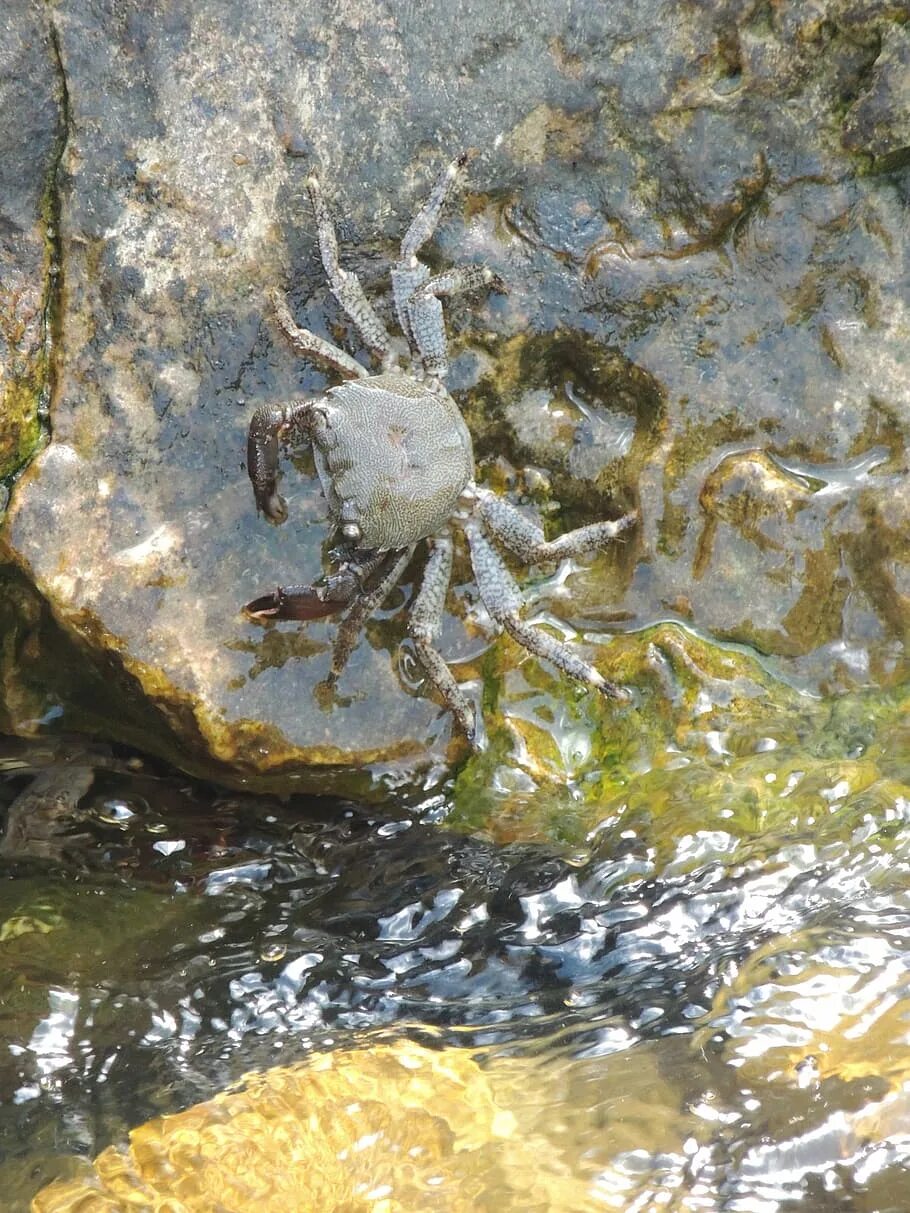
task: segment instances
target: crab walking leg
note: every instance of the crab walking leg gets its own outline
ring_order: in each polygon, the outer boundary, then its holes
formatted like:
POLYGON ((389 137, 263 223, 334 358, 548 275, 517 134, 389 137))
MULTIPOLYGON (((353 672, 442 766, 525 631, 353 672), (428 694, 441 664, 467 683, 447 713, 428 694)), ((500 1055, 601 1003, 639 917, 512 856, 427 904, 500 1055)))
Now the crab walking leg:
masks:
POLYGON ((411 297, 411 306, 430 296, 440 298, 485 288, 496 281, 496 274, 487 266, 479 263, 453 267, 427 279, 416 288, 411 297))
POLYGON ((611 697, 626 698, 625 692, 605 679, 595 668, 578 657, 568 646, 537 627, 520 621, 522 602, 520 590, 499 555, 485 537, 474 519, 468 521, 465 528, 468 539, 473 569, 480 595, 491 616, 523 647, 535 655, 550 662, 565 674, 611 697))
POLYGON ((568 532, 551 541, 546 541, 541 527, 523 514, 507 501, 484 489, 478 489, 476 493, 479 515, 488 532, 528 564, 580 555, 606 546, 634 524, 639 516, 634 510, 614 521, 606 521, 584 526, 568 532))
POLYGON ((401 242, 400 251, 401 260, 406 262, 415 257, 434 233, 442 210, 449 196, 462 181, 469 156, 467 152, 462 152, 449 163, 438 176, 427 199, 412 220, 401 242))
POLYGON ((439 379, 444 379, 448 372, 447 344, 442 304, 435 296, 425 297, 415 304, 413 294, 408 303, 407 310, 412 342, 419 356, 425 372, 429 376, 439 379))
POLYGON ((391 278, 394 302, 399 323, 408 343, 412 360, 419 356, 419 348, 414 339, 408 305, 413 292, 431 276, 428 267, 419 262, 415 258, 413 266, 405 268, 400 264, 391 270, 391 278))
POLYGON ((418 260, 418 253, 434 232, 447 199, 460 183, 468 160, 467 153, 462 153, 448 164, 436 180, 428 198, 412 220, 401 243, 399 259, 391 273, 394 300, 399 323, 414 353, 419 352, 412 330, 408 304, 415 290, 429 278, 430 270, 418 260))
POLYGON ((413 290, 407 302, 407 310, 411 339, 419 352, 426 374, 438 378, 444 378, 448 370, 447 346, 441 299, 456 294, 480 289, 488 286, 495 281, 495 274, 488 267, 481 265, 469 265, 453 268, 426 279, 413 290))
POLYGON ((415 550, 413 545, 400 552, 375 588, 357 599, 339 626, 333 648, 330 670, 327 680, 330 684, 335 682, 343 671, 353 651, 364 623, 383 602, 401 578, 415 550))
POLYGON ((316 178, 312 176, 307 179, 306 184, 316 220, 321 258, 330 287, 338 302, 358 330, 366 345, 381 361, 384 370, 390 369, 393 361, 390 335, 368 300, 356 275, 343 269, 340 263, 337 239, 333 223, 316 178))
POLYGON ((461 729, 473 744, 475 734, 474 710, 443 659, 431 645, 439 631, 452 570, 453 552, 451 535, 443 534, 433 539, 433 545, 425 570, 422 586, 412 606, 408 629, 418 657, 428 676, 439 692, 446 706, 454 715, 461 729))
POLYGON ((277 321, 295 352, 306 359, 327 365, 346 378, 365 377, 369 376, 369 371, 347 353, 315 334, 296 325, 292 317, 286 300, 278 291, 271 291, 270 298, 277 321))

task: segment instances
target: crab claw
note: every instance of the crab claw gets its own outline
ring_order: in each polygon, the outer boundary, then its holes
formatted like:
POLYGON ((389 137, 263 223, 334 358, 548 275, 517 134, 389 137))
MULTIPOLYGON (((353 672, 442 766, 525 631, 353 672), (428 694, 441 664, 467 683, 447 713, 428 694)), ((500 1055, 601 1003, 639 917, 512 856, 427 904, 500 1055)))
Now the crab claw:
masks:
POLYGON ((256 598, 243 607, 244 612, 255 620, 264 622, 268 620, 294 620, 303 621, 323 618, 336 613, 348 606, 350 598, 329 596, 327 584, 284 587, 278 587, 275 592, 256 598))
POLYGON ((286 503, 277 489, 279 440, 290 424, 290 410, 283 407, 266 405, 259 408, 252 418, 249 429, 247 453, 247 468, 253 487, 257 510, 261 512, 271 521, 279 524, 285 521, 288 515, 286 503))

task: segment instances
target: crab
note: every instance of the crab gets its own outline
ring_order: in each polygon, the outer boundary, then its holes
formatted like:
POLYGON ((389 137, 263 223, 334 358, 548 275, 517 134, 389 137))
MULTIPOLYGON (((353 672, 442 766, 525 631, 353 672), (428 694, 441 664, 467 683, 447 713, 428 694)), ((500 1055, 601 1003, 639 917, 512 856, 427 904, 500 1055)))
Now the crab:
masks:
POLYGON ((501 553, 501 548, 527 565, 560 560, 603 548, 634 524, 636 513, 584 526, 547 541, 542 528, 502 497, 476 482, 471 436, 456 403, 443 385, 448 367, 442 300, 460 293, 501 286, 488 266, 469 264, 432 274, 417 256, 433 234, 445 204, 465 174, 468 156, 462 153, 444 168, 407 230, 391 278, 396 315, 410 350, 410 362, 402 368, 386 327, 369 302, 357 277, 341 267, 335 228, 315 175, 305 182, 315 217, 322 263, 332 292, 380 367, 372 374, 346 351, 294 323, 287 301, 278 291, 270 295, 278 325, 299 356, 329 368, 345 381, 315 398, 259 407, 250 423, 247 465, 258 511, 275 524, 287 520, 287 505, 278 490, 278 457, 282 444, 310 443, 332 523, 341 536, 334 571, 311 585, 282 587, 247 604, 244 610, 254 620, 311 620, 347 611, 336 636, 328 682, 334 686, 355 646, 363 623, 397 585, 419 544, 429 548, 422 584, 411 605, 407 627, 419 663, 470 744, 478 745, 474 707, 434 645, 442 620, 453 564, 453 527, 460 527, 466 538, 479 595, 492 620, 528 651, 601 695, 622 698, 625 694, 561 640, 522 619, 523 596, 501 553))

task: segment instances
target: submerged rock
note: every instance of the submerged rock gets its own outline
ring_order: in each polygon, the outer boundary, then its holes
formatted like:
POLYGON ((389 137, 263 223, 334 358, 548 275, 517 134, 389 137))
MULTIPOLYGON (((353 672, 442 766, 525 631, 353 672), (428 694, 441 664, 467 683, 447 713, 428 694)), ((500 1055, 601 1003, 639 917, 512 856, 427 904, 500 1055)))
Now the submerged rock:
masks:
MULTIPOLYGON (((269 324, 268 289, 287 286, 300 323, 351 343, 323 282, 302 182, 315 165, 337 216, 345 261, 378 293, 406 222, 440 162, 459 147, 478 147, 465 204, 451 207, 430 251, 433 262, 487 260, 507 285, 509 294, 452 306, 453 385, 475 436, 482 477, 551 515, 554 531, 638 505, 641 538, 583 569, 555 614, 569 637, 634 628, 643 662, 648 628, 671 616, 712 636, 757 646, 777 661, 773 672, 822 691, 874 686, 906 675, 907 553, 900 490, 907 458, 906 172, 896 94, 904 48, 901 5, 825 5, 826 17, 795 4, 752 9, 716 4, 675 11, 672 35, 661 3, 591 8, 573 21, 508 0, 494 12, 465 13, 451 37, 438 38, 451 18, 437 3, 379 16, 370 4, 180 2, 154 14, 143 4, 66 0, 40 11, 23 7, 13 34, 36 22, 43 52, 46 163, 58 121, 67 135, 53 183, 62 282, 33 251, 18 262, 34 301, 51 292, 60 327, 53 353, 52 441, 16 486, 2 541, 115 705, 98 702, 92 726, 233 782, 374 796, 436 780, 454 755, 450 720, 411 668, 402 618, 420 575, 419 562, 367 630, 335 695, 322 694, 335 622, 262 628, 241 616, 239 605, 276 584, 312 581, 324 567, 324 506, 307 460, 284 478, 293 521, 275 530, 256 516, 243 465, 246 427, 254 406, 322 389, 325 378, 290 355, 269 324)), ((491 649, 475 619, 469 569, 461 563, 440 644, 460 680, 506 676, 517 658, 508 644, 491 649)))
POLYGON ((141 1126, 132 1133, 129 1152, 109 1148, 95 1161, 96 1181, 56 1184, 35 1197, 33 1213, 106 1213, 138 1201, 151 1207, 177 1200, 181 1209, 205 1212, 229 1207, 234 1213, 314 1209, 393 1213, 410 1209, 472 1210, 485 1186, 495 1187, 502 1149, 523 1152, 514 1115, 496 1104, 491 1086, 470 1054, 453 1049, 435 1051, 405 1041, 395 1045, 316 1056, 308 1064, 252 1075, 241 1092, 226 1093, 186 1112, 141 1126))

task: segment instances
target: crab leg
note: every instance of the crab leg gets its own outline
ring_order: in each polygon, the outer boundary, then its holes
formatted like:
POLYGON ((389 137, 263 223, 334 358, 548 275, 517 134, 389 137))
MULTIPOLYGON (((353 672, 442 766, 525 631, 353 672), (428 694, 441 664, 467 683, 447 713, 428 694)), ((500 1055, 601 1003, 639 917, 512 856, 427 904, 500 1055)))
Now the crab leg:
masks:
POLYGON ((497 275, 488 266, 475 264, 452 267, 427 279, 417 287, 411 296, 409 306, 413 307, 417 303, 431 296, 438 298, 449 297, 456 294, 482 289, 497 281, 497 275))
POLYGON ((470 742, 474 744, 475 732, 474 708, 461 690, 445 662, 432 646, 440 628, 453 564, 453 548, 451 535, 443 534, 434 539, 432 548, 425 570, 422 586, 412 606, 408 628, 420 663, 470 742))
POLYGON ((332 291, 338 302, 355 326, 368 347, 380 360, 385 371, 392 366, 394 357, 389 334, 367 298, 356 275, 343 269, 340 263, 336 232, 316 177, 310 175, 306 184, 316 220, 321 259, 332 291))
MULTIPOLYGON (((413 351, 420 351, 421 347, 415 342, 409 310, 409 302, 415 290, 430 278, 430 270, 418 260, 418 253, 434 232, 447 199, 460 183, 468 160, 468 153, 462 153, 450 162, 437 178, 427 199, 412 220, 401 243, 399 259, 391 273, 394 301, 400 325, 413 351)), ((441 309, 437 302, 438 324, 442 328, 441 309)))
POLYGON ((407 262, 416 257, 423 246, 433 235, 443 208, 449 196, 461 182, 469 157, 468 152, 461 152, 442 171, 437 178, 427 199, 413 218, 402 240, 400 248, 400 257, 402 262, 407 262))
POLYGON ((527 564, 576 556, 604 547, 633 525, 639 515, 633 511, 613 521, 606 521, 584 526, 568 532, 551 541, 546 541, 541 527, 521 513, 512 504, 488 490, 478 489, 476 493, 480 516, 487 530, 527 564))
MULTIPOLYGON (((355 646, 364 622, 386 599, 403 574, 415 550, 413 545, 398 554, 375 588, 357 598, 348 613, 339 625, 333 649, 330 670, 327 680, 330 684, 334 683, 343 671, 355 646)), ((386 560, 390 553, 383 553, 386 560)))
POLYGON ((484 265, 468 265, 453 268, 426 279, 414 289, 408 300, 407 309, 412 339, 418 350, 426 373, 436 378, 444 378, 448 370, 447 346, 441 299, 455 294, 479 289, 491 285, 496 279, 494 272, 484 265))
POLYGON ((578 657, 568 646, 537 627, 523 622, 520 618, 522 603, 520 590, 499 555, 483 534, 477 522, 472 519, 467 522, 465 528, 468 539, 473 570, 481 598, 493 618, 523 647, 540 658, 547 660, 568 676, 614 698, 626 698, 625 692, 605 679, 595 668, 578 657))
POLYGON ((325 364, 346 378, 365 377, 369 376, 369 371, 347 353, 309 330, 301 328, 295 324, 285 298, 277 291, 272 291, 269 296, 278 323, 296 353, 306 359, 325 364))

